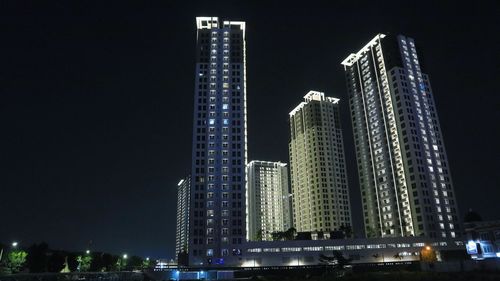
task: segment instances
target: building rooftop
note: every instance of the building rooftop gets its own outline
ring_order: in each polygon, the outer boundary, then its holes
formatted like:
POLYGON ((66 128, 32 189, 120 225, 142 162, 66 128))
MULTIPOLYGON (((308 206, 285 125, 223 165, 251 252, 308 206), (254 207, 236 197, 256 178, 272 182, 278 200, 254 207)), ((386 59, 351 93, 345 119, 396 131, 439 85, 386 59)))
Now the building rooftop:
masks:
MULTIPOLYGON (((197 29, 203 29, 220 28, 219 23, 219 18, 217 17, 196 17, 197 27, 197 29)), ((246 27, 246 23, 242 21, 223 21, 223 27, 235 26, 239 26, 241 30, 243 30, 244 31, 246 27)))
POLYGON ((351 53, 347 58, 343 60, 341 64, 345 66, 352 66, 365 52, 369 51, 369 48, 377 44, 378 41, 386 36, 385 34, 378 34, 360 50, 355 54, 351 53))
POLYGON ((305 102, 302 102, 295 108, 289 113, 290 117, 295 115, 300 109, 311 101, 324 101, 336 104, 340 101, 340 99, 332 97, 325 97, 324 92, 314 91, 315 90, 310 90, 304 97, 305 102))

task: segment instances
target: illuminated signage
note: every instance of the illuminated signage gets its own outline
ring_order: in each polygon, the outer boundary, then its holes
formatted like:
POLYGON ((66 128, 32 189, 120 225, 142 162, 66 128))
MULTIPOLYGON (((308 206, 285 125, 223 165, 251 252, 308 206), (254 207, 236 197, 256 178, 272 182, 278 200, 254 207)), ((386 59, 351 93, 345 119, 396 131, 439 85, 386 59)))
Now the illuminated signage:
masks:
POLYGON ((469 254, 474 255, 478 254, 477 246, 476 242, 472 241, 468 241, 468 242, 466 246, 468 255, 469 254))

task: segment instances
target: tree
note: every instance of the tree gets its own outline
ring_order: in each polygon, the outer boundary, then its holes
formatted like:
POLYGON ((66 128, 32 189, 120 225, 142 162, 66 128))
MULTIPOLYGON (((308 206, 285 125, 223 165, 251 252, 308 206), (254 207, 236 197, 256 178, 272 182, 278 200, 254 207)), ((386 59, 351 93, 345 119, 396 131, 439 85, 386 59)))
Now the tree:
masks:
POLYGON ((184 250, 179 253, 178 254, 178 265, 181 266, 189 266, 189 256, 187 250, 188 249, 182 249, 184 250))
POLYGON ((353 233, 352 232, 352 227, 349 225, 341 225, 339 228, 339 230, 343 232, 346 238, 352 238, 353 233))
POLYGON ((153 268, 156 264, 155 262, 150 260, 149 258, 143 260, 141 268, 143 271, 150 268, 153 268))
POLYGON ((272 234, 271 232, 271 237, 273 241, 278 241, 283 240, 283 232, 273 232, 272 234))
POLYGON ((77 258, 78 265, 77 269, 79 270, 77 271, 85 272, 89 271, 91 266, 92 261, 92 257, 89 255, 83 255, 85 256, 79 255, 77 258))
POLYGON ((256 234, 255 240, 258 241, 262 241, 263 236, 263 232, 262 229, 259 229, 256 234))
POLYGON ((19 272, 22 270, 27 258, 28 254, 27 252, 20 250, 16 251, 12 251, 8 253, 3 263, 2 269, 2 273, 9 274, 14 274, 19 272))
POLYGON ((38 273, 47 271, 48 257, 48 244, 43 242, 39 244, 34 244, 28 248, 27 265, 28 268, 31 273, 38 273))
POLYGON ((398 253, 393 256, 396 260, 397 259, 401 260, 405 257, 403 256, 398 253))
POLYGON ((326 265, 331 265, 335 267, 333 268, 343 269, 343 268, 351 263, 352 259, 348 259, 344 257, 342 253, 338 251, 333 251, 333 256, 327 256, 323 254, 320 254, 319 259, 320 263, 326 265))
POLYGON ((376 231, 371 227, 370 226, 366 226, 365 231, 366 229, 366 234, 367 238, 370 238, 378 236, 376 235, 376 231))
POLYGON ((296 229, 293 227, 290 228, 286 231, 284 233, 284 235, 283 235, 286 240, 294 240, 297 232, 296 233, 296 229))
POLYGON ((137 256, 132 256, 128 259, 127 266, 128 268, 134 270, 140 269, 142 268, 143 260, 141 257, 137 256))
POLYGON ((60 251, 52 251, 51 254, 48 259, 47 267, 47 271, 50 272, 58 273, 65 268, 66 264, 66 254, 60 251))
POLYGON ((127 265, 127 259, 118 258, 115 264, 114 270, 117 271, 124 271, 126 269, 127 265))

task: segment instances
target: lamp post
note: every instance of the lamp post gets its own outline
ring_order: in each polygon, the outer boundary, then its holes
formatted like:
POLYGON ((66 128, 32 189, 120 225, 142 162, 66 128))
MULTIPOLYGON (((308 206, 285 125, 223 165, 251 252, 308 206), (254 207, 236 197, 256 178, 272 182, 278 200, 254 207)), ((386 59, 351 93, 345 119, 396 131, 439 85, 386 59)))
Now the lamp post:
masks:
MULTIPOLYGON (((15 241, 14 240, 11 244, 11 248, 15 249, 15 247, 16 249, 19 243, 15 241)), ((1 250, 0 248, 0 261, 2 261, 4 251, 3 247, 1 250)))
POLYGON ((123 270, 125 270, 127 266, 127 262, 126 261, 128 257, 128 256, 127 254, 123 254, 123 270))
POLYGON ((435 254, 433 249, 431 246, 427 245, 421 250, 420 255, 420 259, 421 261, 430 262, 434 262, 436 258, 435 259, 435 254))

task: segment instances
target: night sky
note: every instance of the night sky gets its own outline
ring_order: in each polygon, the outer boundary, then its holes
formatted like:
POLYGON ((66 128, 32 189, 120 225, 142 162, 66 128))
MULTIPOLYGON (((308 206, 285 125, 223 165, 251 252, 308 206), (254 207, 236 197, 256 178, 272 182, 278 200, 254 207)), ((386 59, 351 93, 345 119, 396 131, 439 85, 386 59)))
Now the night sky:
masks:
POLYGON ((92 249, 154 257, 172 257, 174 252, 176 192, 178 180, 190 172, 195 62, 196 16, 214 16, 247 22, 247 76, 249 161, 253 159, 288 162, 288 114, 311 88, 340 98, 355 230, 361 234, 361 209, 345 83, 341 61, 352 52, 356 52, 378 33, 404 34, 414 38, 421 49, 434 92, 461 215, 471 207, 487 219, 500 219, 500 144, 499 54, 498 4, 492 1, 468 1, 467 5, 451 2, 445 4, 416 1, 404 6, 398 2, 364 5, 343 1, 339 5, 308 2, 302 5, 261 1, 266 4, 210 1, 196 3, 187 1, 126 4, 122 2, 92 4, 87 1, 60 1, 49 4, 22 4, 17 1, 5 1, 0 7, 0 242, 18 241, 24 246, 44 240, 55 249, 84 250, 92 239, 92 249))

